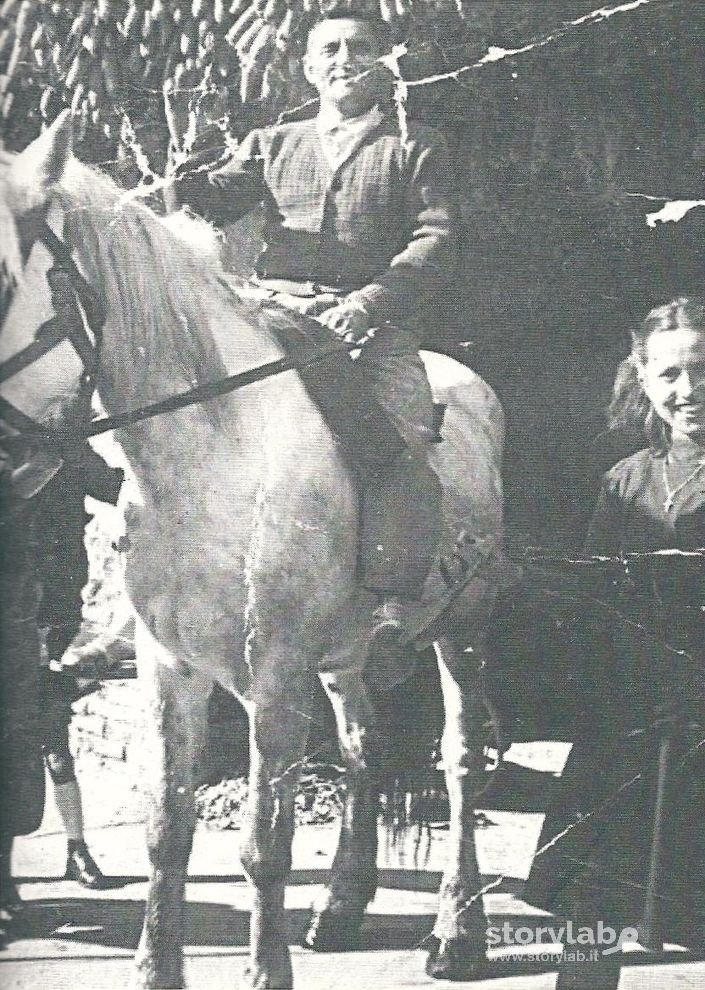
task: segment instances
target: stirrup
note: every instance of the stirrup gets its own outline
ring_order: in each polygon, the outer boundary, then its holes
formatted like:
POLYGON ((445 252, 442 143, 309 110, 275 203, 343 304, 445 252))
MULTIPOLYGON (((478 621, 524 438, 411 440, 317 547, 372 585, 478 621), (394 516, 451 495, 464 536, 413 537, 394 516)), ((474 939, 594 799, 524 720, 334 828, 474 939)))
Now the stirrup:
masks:
POLYGON ((382 691, 390 690, 408 678, 413 672, 416 662, 415 651, 405 644, 410 621, 410 612, 413 617, 415 602, 407 603, 391 598, 382 602, 374 611, 369 643, 369 652, 365 673, 369 683, 375 688, 382 691))
POLYGON ((509 587, 521 578, 521 568, 511 563, 494 540, 483 541, 475 540, 463 531, 457 539, 451 555, 459 569, 459 573, 446 577, 447 566, 442 559, 439 563, 439 569, 448 587, 440 597, 420 608, 415 619, 407 623, 401 642, 401 646, 412 646, 417 650, 424 649, 432 644, 437 634, 441 631, 440 620, 451 608, 475 578, 480 577, 500 588, 509 587))
POLYGON ((395 598, 390 598, 383 601, 373 612, 373 628, 372 635, 376 636, 378 632, 395 629, 401 631, 404 625, 405 606, 395 598))

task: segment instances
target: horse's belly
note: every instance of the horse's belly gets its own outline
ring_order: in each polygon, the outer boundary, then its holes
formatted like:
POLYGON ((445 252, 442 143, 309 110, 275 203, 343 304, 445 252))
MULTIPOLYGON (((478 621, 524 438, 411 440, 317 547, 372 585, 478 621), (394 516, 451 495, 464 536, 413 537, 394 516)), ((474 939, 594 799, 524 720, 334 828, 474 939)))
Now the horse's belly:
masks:
POLYGON ((463 530, 479 540, 501 534, 503 523, 502 457, 504 440, 504 418, 501 406, 495 394, 483 379, 470 369, 446 355, 423 351, 422 355, 435 401, 446 407, 442 433, 443 442, 432 447, 431 464, 441 480, 444 496, 444 523, 452 536, 463 530))
POLYGON ((246 696, 254 678, 277 656, 278 662, 307 663, 322 647, 327 619, 353 591, 356 562, 356 534, 353 513, 337 512, 328 519, 318 498, 318 512, 289 503, 284 511, 265 511, 245 528, 231 519, 183 516, 177 526, 175 513, 157 513, 149 506, 133 507, 130 514, 126 582, 132 603, 154 638, 154 649, 165 664, 186 663, 246 696))

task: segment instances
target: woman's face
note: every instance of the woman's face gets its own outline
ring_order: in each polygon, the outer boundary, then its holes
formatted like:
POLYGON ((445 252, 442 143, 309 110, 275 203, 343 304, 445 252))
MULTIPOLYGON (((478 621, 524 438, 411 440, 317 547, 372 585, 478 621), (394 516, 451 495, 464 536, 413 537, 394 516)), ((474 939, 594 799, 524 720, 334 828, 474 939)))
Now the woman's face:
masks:
POLYGON ((681 436, 705 443, 705 333, 690 329, 680 328, 672 330, 652 333, 646 342, 644 361, 638 364, 639 375, 642 385, 656 412, 672 429, 674 436, 681 436))

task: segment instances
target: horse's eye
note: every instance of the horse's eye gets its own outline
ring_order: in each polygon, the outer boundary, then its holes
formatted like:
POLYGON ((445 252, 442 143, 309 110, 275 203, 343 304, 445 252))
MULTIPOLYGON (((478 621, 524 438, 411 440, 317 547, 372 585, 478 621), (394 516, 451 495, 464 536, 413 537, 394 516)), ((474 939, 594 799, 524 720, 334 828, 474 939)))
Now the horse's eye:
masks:
POLYGON ((31 251, 37 238, 37 234, 39 226, 45 215, 45 208, 42 206, 29 211, 22 216, 17 222, 17 230, 23 264, 27 263, 31 251))

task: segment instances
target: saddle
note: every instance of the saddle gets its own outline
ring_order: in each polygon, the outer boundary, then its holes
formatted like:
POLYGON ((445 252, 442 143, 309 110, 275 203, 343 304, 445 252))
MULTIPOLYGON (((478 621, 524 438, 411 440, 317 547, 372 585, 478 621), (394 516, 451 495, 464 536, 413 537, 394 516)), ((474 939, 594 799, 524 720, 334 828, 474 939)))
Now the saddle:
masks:
POLYGON ((337 341, 330 330, 312 318, 287 309, 273 300, 259 300, 253 311, 258 321, 273 334, 287 356, 293 358, 300 367, 298 373, 311 398, 317 406, 334 435, 350 469, 359 483, 363 484, 402 454, 406 447, 405 441, 374 396, 358 364, 342 341, 337 341), (316 360, 316 351, 332 349, 333 355, 316 360))

